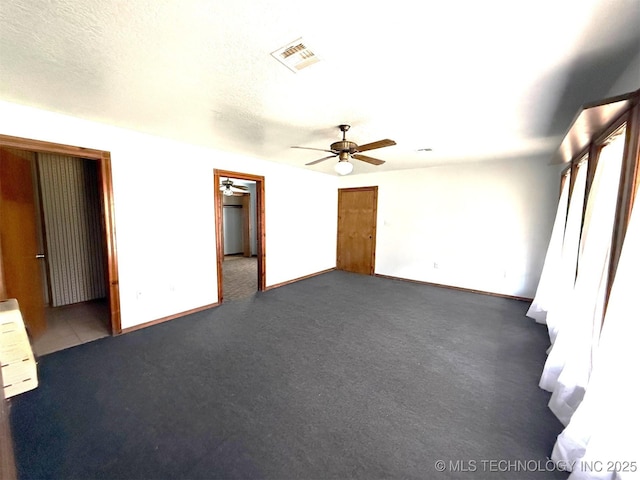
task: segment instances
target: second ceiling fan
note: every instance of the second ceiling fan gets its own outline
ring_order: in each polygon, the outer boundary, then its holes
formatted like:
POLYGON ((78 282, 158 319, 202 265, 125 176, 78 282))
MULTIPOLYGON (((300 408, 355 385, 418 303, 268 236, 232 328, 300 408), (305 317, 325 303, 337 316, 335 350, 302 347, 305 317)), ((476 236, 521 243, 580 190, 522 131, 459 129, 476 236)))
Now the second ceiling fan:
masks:
POLYGON ((374 165, 382 165, 385 161, 365 155, 361 155, 360 152, 396 145, 395 141, 389 139, 385 139, 359 146, 356 143, 346 140, 346 132, 350 129, 350 125, 343 124, 337 127, 343 132, 343 140, 335 142, 330 145, 330 149, 321 149, 308 147, 294 146, 290 148, 316 150, 331 153, 331 155, 315 160, 306 164, 307 166, 316 164, 332 158, 339 157, 339 162, 335 165, 335 170, 342 175, 346 175, 352 171, 353 166, 348 159, 353 158, 374 165))
POLYGON ((221 181, 220 187, 220 191, 226 196, 233 196, 236 192, 241 193, 245 193, 249 191, 249 187, 242 185, 237 185, 231 180, 228 178, 225 180, 221 181))

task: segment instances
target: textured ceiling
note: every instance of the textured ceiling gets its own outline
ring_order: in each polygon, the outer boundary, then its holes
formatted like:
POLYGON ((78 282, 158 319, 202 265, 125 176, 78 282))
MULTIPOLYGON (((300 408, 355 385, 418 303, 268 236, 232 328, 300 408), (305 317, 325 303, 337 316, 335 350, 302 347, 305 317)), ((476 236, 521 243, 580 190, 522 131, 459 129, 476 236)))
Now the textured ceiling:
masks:
MULTIPOLYGON (((0 5, 0 99, 190 142, 300 166, 325 155, 321 152, 290 149, 294 144, 324 149, 340 138, 337 124, 352 124, 346 139, 362 144, 385 138, 394 139, 398 145, 366 153, 388 161, 378 168, 356 161, 354 173, 420 167, 440 164, 537 156, 549 160, 581 104, 602 98, 640 48, 640 0, 407 1, 383 2, 328 0, 320 2, 236 0, 1 0, 0 5), (322 61, 294 74, 269 54, 301 36, 322 61), (433 152, 417 152, 422 148, 432 148, 433 152)), ((335 162, 330 160, 309 168, 330 173, 335 162)))

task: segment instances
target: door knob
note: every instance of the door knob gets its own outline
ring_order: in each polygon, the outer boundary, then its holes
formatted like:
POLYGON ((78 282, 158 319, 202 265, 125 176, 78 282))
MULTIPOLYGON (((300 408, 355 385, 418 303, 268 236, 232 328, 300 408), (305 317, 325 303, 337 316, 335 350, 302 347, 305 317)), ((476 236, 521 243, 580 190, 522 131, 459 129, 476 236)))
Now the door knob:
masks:
POLYGON ((35 258, 38 259, 44 259, 45 257, 45 255, 43 254, 36 254, 35 258))

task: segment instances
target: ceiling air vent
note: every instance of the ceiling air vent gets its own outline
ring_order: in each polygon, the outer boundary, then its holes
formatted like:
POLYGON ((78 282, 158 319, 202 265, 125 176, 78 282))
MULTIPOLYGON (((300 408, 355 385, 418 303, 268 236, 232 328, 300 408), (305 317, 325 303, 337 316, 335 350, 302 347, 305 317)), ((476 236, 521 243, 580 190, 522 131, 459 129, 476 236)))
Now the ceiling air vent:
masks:
POLYGON ((300 38, 271 53, 271 55, 293 72, 297 72, 319 61, 319 59, 315 53, 310 50, 303 40, 300 38))

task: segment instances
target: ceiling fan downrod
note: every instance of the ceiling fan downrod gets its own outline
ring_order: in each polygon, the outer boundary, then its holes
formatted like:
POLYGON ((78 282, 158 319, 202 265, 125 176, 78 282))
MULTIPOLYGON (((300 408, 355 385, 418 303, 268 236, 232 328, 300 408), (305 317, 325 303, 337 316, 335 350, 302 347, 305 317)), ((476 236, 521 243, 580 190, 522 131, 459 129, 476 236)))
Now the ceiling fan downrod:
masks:
POLYGON ((346 139, 346 132, 350 129, 350 125, 344 124, 342 124, 338 126, 341 131, 342 131, 343 135, 343 141, 347 140, 346 139))

